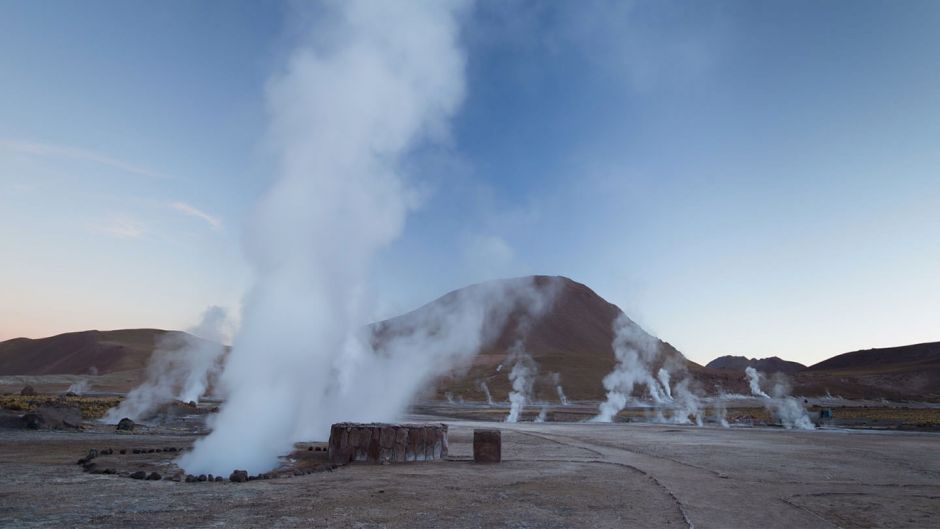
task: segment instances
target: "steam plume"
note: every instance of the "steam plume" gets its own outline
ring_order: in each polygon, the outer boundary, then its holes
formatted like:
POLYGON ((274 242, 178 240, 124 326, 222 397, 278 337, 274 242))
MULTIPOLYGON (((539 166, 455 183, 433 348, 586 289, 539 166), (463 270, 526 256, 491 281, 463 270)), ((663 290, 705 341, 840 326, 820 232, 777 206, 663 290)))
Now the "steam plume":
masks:
MULTIPOLYGON (((246 238, 246 253, 255 275, 245 302, 242 325, 222 379, 230 395, 214 425, 214 431, 179 462, 190 472, 226 473, 237 466, 253 472, 269 470, 299 437, 325 435, 332 419, 380 418, 396 412, 410 397, 416 383, 435 371, 406 351, 408 335, 389 343, 380 355, 373 351, 362 325, 368 321, 366 282, 374 254, 398 237, 416 196, 402 175, 402 158, 417 147, 446 139, 447 124, 464 96, 464 57, 458 44, 459 4, 421 0, 402 4, 351 0, 327 3, 305 44, 292 53, 283 72, 270 80, 266 95, 271 117, 270 139, 279 159, 280 171, 257 208, 246 238)), ((482 308, 458 307, 439 318, 483 319, 482 308)), ((434 346, 448 346, 447 337, 440 337, 434 346)))
POLYGON ((751 392, 756 396, 767 398, 770 396, 760 389, 760 373, 754 368, 748 365, 745 369, 746 376, 747 376, 751 392))
POLYGON ((664 368, 660 368, 657 375, 660 382, 665 395, 668 399, 672 399, 672 393, 670 387, 670 375, 669 371, 664 368))
POLYGON ((600 422, 610 422, 617 413, 625 407, 636 385, 645 384, 648 388, 653 399, 657 402, 663 402, 662 392, 651 374, 651 364, 659 353, 659 343, 621 313, 613 322, 615 335, 613 345, 616 361, 615 369, 602 380, 607 393, 606 401, 599 406, 599 414, 593 419, 600 422))
POLYGON ((76 395, 82 395, 87 392, 90 388, 90 384, 87 379, 83 379, 74 383, 73 383, 67 388, 66 393, 72 393, 76 395))
POLYGON ((115 423, 125 416, 135 420, 145 420, 162 405, 177 400, 186 402, 199 401, 204 395, 212 382, 217 379, 222 366, 223 343, 227 338, 230 325, 225 310, 213 305, 205 311, 198 326, 187 330, 189 334, 177 333, 167 334, 160 339, 147 367, 144 383, 130 391, 120 405, 108 411, 102 421, 109 423, 115 423))
POLYGON ((560 374, 556 372, 552 374, 552 380, 555 385, 555 389, 559 399, 560 403, 564 406, 568 406, 568 400, 563 390, 563 388, 560 382, 560 374))
POLYGON ((491 406, 493 405, 493 399, 487 384, 486 385, 486 381, 481 381, 480 384, 481 389, 484 393, 486 400, 487 404, 491 406))
POLYGON ((778 372, 772 392, 773 397, 761 390, 759 383, 761 376, 760 372, 748 365, 745 370, 750 384, 752 393, 763 398, 764 406, 774 414, 784 428, 791 429, 793 428, 811 430, 814 426, 801 403, 796 399, 789 395, 790 387, 785 377, 778 372))
POLYGON ((535 376, 538 371, 534 361, 519 340, 515 345, 510 355, 510 361, 515 360, 513 367, 508 376, 512 386, 512 390, 509 394, 510 410, 505 422, 513 423, 517 422, 526 404, 530 399, 535 376))

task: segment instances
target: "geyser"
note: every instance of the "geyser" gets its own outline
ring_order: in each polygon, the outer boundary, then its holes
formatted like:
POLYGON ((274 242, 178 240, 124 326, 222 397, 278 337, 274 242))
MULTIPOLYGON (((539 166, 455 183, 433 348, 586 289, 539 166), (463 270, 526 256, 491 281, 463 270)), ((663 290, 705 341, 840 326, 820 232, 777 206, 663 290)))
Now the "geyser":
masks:
MULTIPOLYGON (((269 470, 296 440, 306 437, 326 438, 331 423, 341 420, 382 420, 398 412, 421 382, 441 369, 445 355, 458 355, 477 345, 461 337, 434 335, 436 346, 418 356, 413 347, 427 337, 418 330, 375 354, 362 327, 368 320, 366 282, 374 254, 398 237, 417 195, 402 176, 402 160, 411 150, 446 139, 447 124, 464 96, 464 56, 458 44, 460 3, 428 1, 401 3, 346 1, 329 3, 317 13, 317 24, 266 88, 270 119, 270 142, 280 163, 277 175, 255 210, 245 237, 246 256, 253 270, 252 285, 245 299, 240 328, 221 380, 229 397, 212 425, 213 431, 179 461, 188 472, 223 474, 242 467, 253 473, 269 470)), ((471 322, 467 333, 479 332, 485 308, 467 302, 440 318, 471 322)))

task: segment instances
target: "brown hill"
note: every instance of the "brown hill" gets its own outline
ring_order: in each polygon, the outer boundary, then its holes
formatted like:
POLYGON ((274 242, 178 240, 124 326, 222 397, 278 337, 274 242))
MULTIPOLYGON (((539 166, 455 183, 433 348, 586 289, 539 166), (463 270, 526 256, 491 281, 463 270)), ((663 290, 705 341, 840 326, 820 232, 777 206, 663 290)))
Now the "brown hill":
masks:
MULTIPOLYGON (((534 386, 536 399, 557 400, 556 384, 560 384, 566 396, 573 400, 595 400, 604 398, 603 378, 616 366, 612 342, 614 337, 613 322, 622 312, 618 307, 606 301, 586 286, 565 277, 545 276, 531 276, 489 282, 470 286, 450 293, 408 314, 376 324, 378 341, 382 341, 382 333, 393 327, 408 327, 410 321, 425 321, 446 306, 455 303, 458 296, 485 297, 488 290, 499 292, 530 284, 538 291, 548 296, 554 292, 553 301, 543 314, 533 317, 521 307, 514 308, 498 329, 491 329, 484 333, 492 336, 470 365, 439 381, 436 388, 439 398, 449 393, 455 398, 479 401, 485 398, 480 382, 485 382, 495 400, 505 401, 511 388, 508 376, 511 369, 510 355, 519 340, 535 362, 538 372, 534 386)), ((724 383, 734 385, 734 375, 708 370, 688 360, 670 344, 651 336, 630 320, 638 339, 649 339, 659 346, 660 356, 655 369, 666 363, 672 371, 687 369, 712 384, 730 379, 724 383)))
POLYGON ((0 342, 0 375, 104 374, 141 369, 146 366, 155 347, 156 341, 168 334, 184 333, 155 329, 127 329, 123 330, 103 331, 94 330, 68 333, 40 339, 18 338, 0 342))
POLYGON ((940 341, 896 347, 862 350, 841 354, 816 364, 799 373, 795 379, 795 385, 808 394, 823 394, 828 393, 849 398, 879 398, 940 401, 940 341))
POLYGON ((806 366, 797 362, 787 361, 775 356, 761 359, 738 356, 726 355, 715 359, 708 363, 706 367, 717 369, 723 369, 739 371, 744 371, 747 367, 751 367, 765 373, 774 373, 779 372, 789 374, 798 372, 806 369, 806 366))

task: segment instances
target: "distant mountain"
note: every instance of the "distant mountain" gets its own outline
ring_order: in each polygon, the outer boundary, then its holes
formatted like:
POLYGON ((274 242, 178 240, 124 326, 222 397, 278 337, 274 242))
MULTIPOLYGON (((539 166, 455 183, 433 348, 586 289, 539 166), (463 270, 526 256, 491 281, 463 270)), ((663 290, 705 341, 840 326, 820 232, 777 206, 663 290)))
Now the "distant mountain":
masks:
MULTIPOLYGON (((490 323, 485 333, 490 337, 471 360, 437 381, 428 394, 480 401, 485 398, 480 383, 485 382, 495 400, 505 401, 510 390, 510 352, 520 340, 539 368, 534 387, 536 399, 557 400, 556 383, 560 384, 570 400, 598 400, 604 398, 603 379, 615 366, 613 323, 623 312, 586 286, 565 277, 532 276, 471 285, 445 295, 412 312, 371 326, 376 345, 390 338, 389 333, 440 318, 440 310, 466 296, 484 296, 486 292, 525 285, 539 291, 554 293, 553 304, 535 318, 515 306, 498 324, 490 323)), ((698 390, 710 394, 722 392, 748 393, 743 371, 748 364, 765 373, 782 372, 789 378, 795 395, 815 396, 829 394, 850 398, 940 400, 940 342, 846 353, 808 367, 774 357, 760 360, 729 356, 717 359, 704 366, 689 361, 668 342, 655 338, 631 321, 633 339, 656 343, 660 353, 653 370, 666 365, 678 380, 686 370, 698 390)), ((155 329, 129 329, 125 330, 72 332, 42 339, 19 338, 0 342, 0 376, 23 375, 46 377, 51 388, 65 377, 98 373, 94 387, 125 392, 139 382, 158 342, 169 336, 185 333, 155 329)))
POLYGON ((104 374, 142 369, 146 366, 153 352, 157 340, 169 334, 185 334, 178 331, 170 331, 155 329, 127 329, 123 330, 103 331, 93 330, 67 333, 41 339, 18 338, 0 342, 0 375, 104 374))
POLYGON ((781 372, 787 374, 795 373, 806 369, 806 366, 797 362, 783 360, 775 356, 761 359, 738 356, 727 355, 714 359, 705 366, 709 368, 743 371, 748 367, 752 367, 762 372, 769 373, 781 372))
POLYGON ((862 350, 841 354, 813 365, 800 373, 797 382, 810 394, 828 393, 849 398, 877 398, 910 399, 940 401, 940 341, 896 347, 862 350))

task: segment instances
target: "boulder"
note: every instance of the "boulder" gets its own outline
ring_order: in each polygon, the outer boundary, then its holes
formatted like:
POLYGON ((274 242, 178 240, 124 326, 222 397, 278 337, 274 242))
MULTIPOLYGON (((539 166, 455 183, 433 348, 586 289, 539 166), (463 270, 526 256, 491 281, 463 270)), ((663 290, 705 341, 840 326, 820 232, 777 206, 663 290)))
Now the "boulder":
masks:
POLYGON ((23 396, 35 396, 37 393, 33 387, 29 385, 27 385, 20 391, 20 395, 23 396))
POLYGON ((22 418, 23 426, 28 429, 36 430, 41 429, 44 425, 43 418, 37 413, 31 412, 26 414, 22 418))
POLYGON ((151 472, 147 477, 146 479, 149 480, 154 480, 154 481, 163 479, 162 478, 162 477, 159 473, 155 472, 151 472))
POLYGON ((129 475, 133 479, 143 480, 147 477, 147 473, 143 471, 137 471, 129 475))
POLYGON ((129 418, 125 417, 120 420, 116 427, 116 431, 133 431, 135 427, 134 421, 129 418))
POLYGON ((232 472, 229 478, 230 481, 235 482, 244 482, 248 481, 249 477, 247 471, 243 470, 236 470, 232 472))
POLYGON ((59 402, 47 402, 21 417, 21 423, 25 428, 32 429, 81 429, 82 425, 81 409, 77 406, 59 402))

